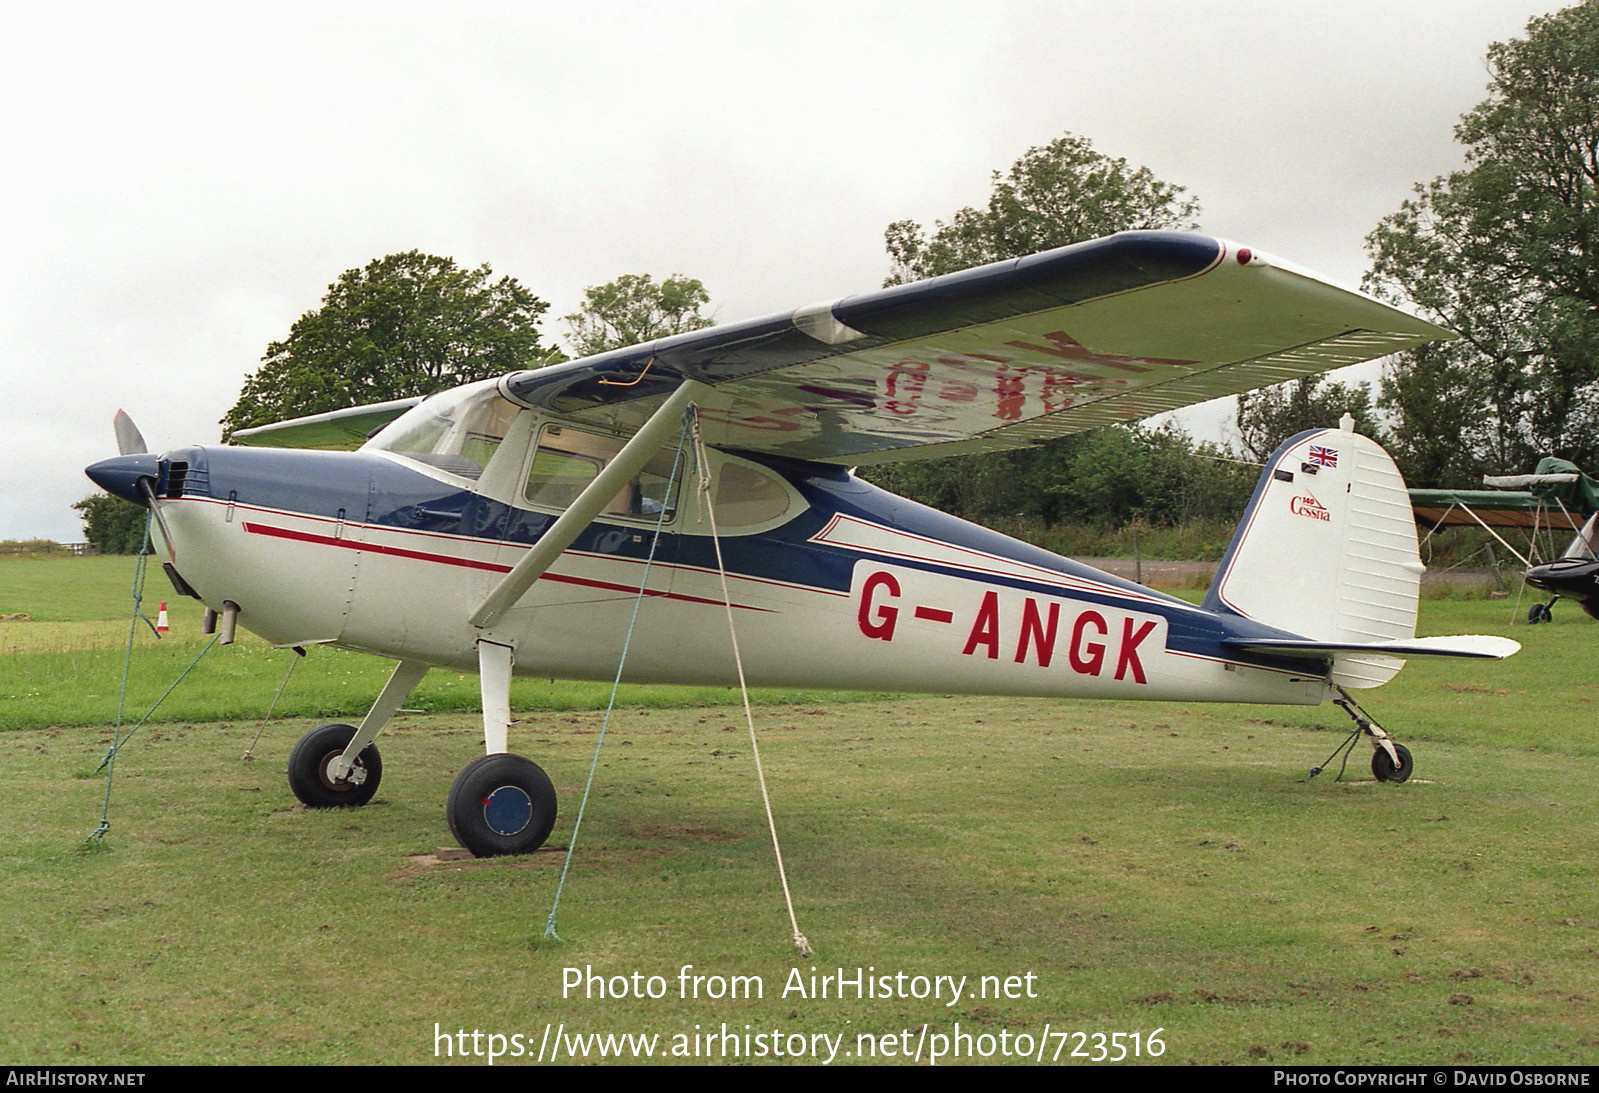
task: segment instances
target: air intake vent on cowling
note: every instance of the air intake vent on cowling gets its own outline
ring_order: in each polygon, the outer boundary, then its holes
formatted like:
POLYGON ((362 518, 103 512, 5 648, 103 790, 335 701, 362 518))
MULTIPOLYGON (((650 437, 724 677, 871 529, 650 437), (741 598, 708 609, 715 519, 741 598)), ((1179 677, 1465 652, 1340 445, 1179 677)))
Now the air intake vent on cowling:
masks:
POLYGON ((188 462, 172 461, 168 467, 164 492, 164 496, 168 498, 181 498, 188 471, 188 462))

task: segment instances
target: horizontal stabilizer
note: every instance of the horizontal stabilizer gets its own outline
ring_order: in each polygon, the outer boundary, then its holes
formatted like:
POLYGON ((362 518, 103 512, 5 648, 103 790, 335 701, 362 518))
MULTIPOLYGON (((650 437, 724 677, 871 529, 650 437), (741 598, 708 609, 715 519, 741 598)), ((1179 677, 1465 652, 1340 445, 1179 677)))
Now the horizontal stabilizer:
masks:
POLYGON ((1336 654, 1357 653, 1399 657, 1420 656, 1448 656, 1474 658, 1503 659, 1517 652, 1521 647, 1517 641, 1501 637, 1486 635, 1460 635, 1444 637, 1413 638, 1405 640, 1366 642, 1313 641, 1290 639, 1244 639, 1224 641, 1224 645, 1241 651, 1267 653, 1280 656, 1324 659, 1336 654))

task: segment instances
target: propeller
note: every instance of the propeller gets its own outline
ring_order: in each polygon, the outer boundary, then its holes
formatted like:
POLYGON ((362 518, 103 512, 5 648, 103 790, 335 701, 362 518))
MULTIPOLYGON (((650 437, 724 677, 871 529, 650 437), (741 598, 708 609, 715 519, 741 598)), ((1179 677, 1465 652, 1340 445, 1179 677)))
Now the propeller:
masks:
POLYGON ((156 498, 153 482, 159 474, 159 461, 150 455, 145 439, 133 420, 123 410, 118 410, 113 419, 113 426, 120 457, 103 461, 87 469, 88 476, 109 492, 143 503, 149 508, 160 528, 170 561, 175 561, 174 541, 156 498))
POLYGON ((129 415, 119 409, 112 420, 119 453, 123 456, 145 454, 149 451, 147 445, 140 431, 129 415))

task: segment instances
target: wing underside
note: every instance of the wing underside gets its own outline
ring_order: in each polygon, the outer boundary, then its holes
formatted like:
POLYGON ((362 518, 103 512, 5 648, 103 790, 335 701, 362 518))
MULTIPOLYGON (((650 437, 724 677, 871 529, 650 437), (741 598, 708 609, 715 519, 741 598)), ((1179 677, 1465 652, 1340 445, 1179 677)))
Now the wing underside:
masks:
POLYGON ((515 401, 627 436, 686 378, 715 389, 699 404, 708 442, 720 447, 847 465, 1011 449, 1089 429, 1119 423, 1395 353, 1452 333, 1371 298, 1339 288, 1220 239, 1177 233, 1139 231, 742 324, 715 328, 505 378, 501 390, 515 401))
MULTIPOLYGON (((622 436, 632 435, 686 379, 711 388, 696 401, 706 441, 719 448, 848 465, 1012 449, 1358 363, 1453 335, 1448 331, 1364 295, 1328 284, 1282 263, 1210 236, 1164 232, 1129 233, 737 324, 698 331, 503 378, 500 390, 512 401, 622 436)), ((402 400, 241 431, 234 442, 299 447, 352 447, 417 400, 402 400)))
POLYGON ((373 434, 422 401, 420 396, 317 414, 237 431, 230 437, 230 442, 249 446, 282 447, 320 450, 352 450, 359 447, 373 434))

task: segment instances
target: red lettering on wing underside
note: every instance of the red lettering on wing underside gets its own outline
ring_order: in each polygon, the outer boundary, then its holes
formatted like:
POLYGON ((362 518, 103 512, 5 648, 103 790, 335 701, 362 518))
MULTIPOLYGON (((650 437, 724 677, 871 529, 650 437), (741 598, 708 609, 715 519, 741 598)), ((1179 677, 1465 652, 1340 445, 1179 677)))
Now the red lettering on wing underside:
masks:
POLYGON ((916 411, 915 403, 921 398, 927 383, 927 374, 929 367, 926 363, 906 360, 898 362, 891 367, 884 383, 885 391, 888 398, 884 408, 891 413, 908 416, 916 411))
POLYGON ((1021 418, 1025 405, 1025 393, 1023 385, 1024 370, 1012 373, 1002 373, 996 377, 995 393, 999 397, 994 416, 1004 421, 1013 421, 1021 418))
POLYGON ((1141 357, 1097 353, 1087 348, 1063 331, 1055 331, 1042 335, 1051 345, 1044 345, 1018 340, 1007 342, 1008 345, 1069 360, 1094 364, 1130 372, 1140 373, 1150 371, 1149 366, 1184 366, 1198 364, 1193 360, 1141 357))

